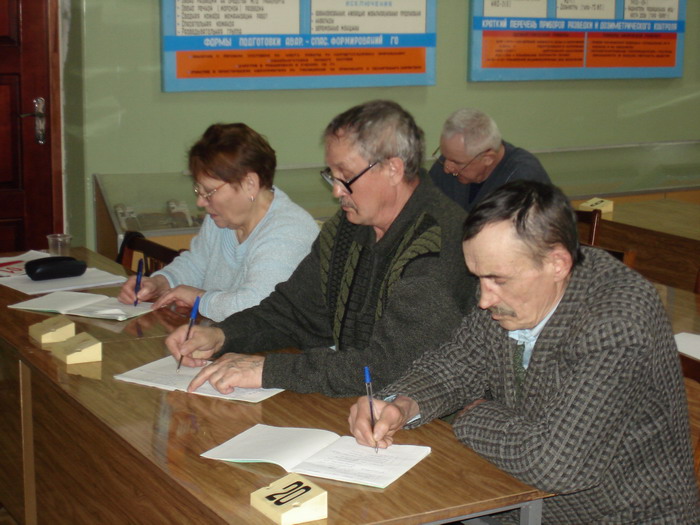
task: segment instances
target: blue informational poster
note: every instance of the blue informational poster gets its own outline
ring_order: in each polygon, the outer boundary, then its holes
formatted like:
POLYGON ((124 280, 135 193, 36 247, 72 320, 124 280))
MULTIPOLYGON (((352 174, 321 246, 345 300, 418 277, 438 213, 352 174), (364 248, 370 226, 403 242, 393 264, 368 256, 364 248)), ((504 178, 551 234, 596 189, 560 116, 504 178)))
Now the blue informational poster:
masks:
POLYGON ((468 80, 474 81, 509 81, 524 80, 681 77, 683 72, 683 60, 686 0, 472 0, 468 80))
POLYGON ((162 20, 163 90, 167 92, 184 91, 296 89, 383 86, 431 85, 435 83, 435 0, 162 0, 162 20))

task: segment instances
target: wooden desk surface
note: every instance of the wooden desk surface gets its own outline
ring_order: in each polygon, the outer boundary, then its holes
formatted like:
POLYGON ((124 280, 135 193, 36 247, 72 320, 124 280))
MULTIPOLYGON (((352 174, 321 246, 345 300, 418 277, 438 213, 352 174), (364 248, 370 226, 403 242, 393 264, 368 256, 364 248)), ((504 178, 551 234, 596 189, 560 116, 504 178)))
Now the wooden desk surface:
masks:
MULTIPOLYGON (((152 339, 104 344, 102 363, 93 365, 94 379, 84 364, 79 376, 55 360, 30 358, 35 375, 44 374, 51 380, 36 388, 35 421, 39 431, 35 433, 40 523, 56 517, 47 509, 68 507, 74 516, 100 516, 99 522, 108 523, 132 516, 133 510, 121 508, 119 502, 138 493, 154 510, 139 509, 139 517, 164 522, 163 507, 154 500, 171 501, 173 512, 165 519, 169 523, 209 514, 206 523, 270 523, 249 505, 249 494, 286 474, 282 468, 271 464, 236 464, 204 459, 198 455, 256 424, 323 428, 347 435, 347 414, 352 398, 335 399, 315 394, 281 393, 259 404, 246 404, 176 392, 168 392, 114 380, 112 376, 165 355, 161 340, 152 339), (111 468, 123 469, 130 463, 140 463, 148 472, 125 473, 135 488, 124 487, 124 494, 113 493, 107 501, 101 494, 95 471, 111 477, 116 485, 124 483, 111 468), (49 486, 75 486, 81 497, 75 499, 49 490, 49 486), (99 429, 104 435, 99 449, 88 437, 99 429), (138 457, 138 462, 130 461, 129 456, 138 457), (60 458, 51 452, 60 449, 60 458)), ((458 442, 448 425, 439 421, 414 430, 399 433, 398 443, 431 445, 432 453, 400 479, 384 490, 314 478, 329 494, 329 523, 422 523, 504 506, 545 496, 501 471, 458 442)))
MULTIPOLYGON (((124 330, 119 336, 98 335, 104 342, 102 363, 67 366, 31 344, 25 327, 44 316, 5 308, 25 296, 0 286, 0 309, 4 321, 0 326, 0 400, 3 416, 0 431, 2 465, 11 464, 11 480, 0 479, 0 492, 20 476, 13 453, 25 456, 25 499, 42 523, 270 523, 249 505, 249 494, 286 474, 282 468, 271 464, 235 464, 204 459, 198 455, 257 423, 273 425, 323 428, 347 435, 347 412, 354 399, 335 399, 316 394, 284 392, 261 403, 252 405, 150 388, 113 380, 113 376, 167 354, 162 343, 166 330, 140 338, 124 330), (31 449, 18 450, 18 443, 30 444, 31 449), (20 369, 11 363, 13 357, 21 359, 20 369)), ((547 496, 502 472, 457 441, 447 424, 437 421, 418 429, 399 433, 397 443, 431 445, 433 453, 385 490, 313 478, 329 492, 329 518, 319 523, 422 523, 498 508, 547 496)), ((674 331, 700 332, 700 300, 695 294, 661 285, 656 286, 671 316, 674 331)), ((79 324, 79 329, 94 330, 94 326, 79 324)))
POLYGON ((696 204, 672 199, 647 200, 646 201, 615 203, 613 212, 611 217, 602 217, 621 223, 689 238, 700 241, 700 204, 696 204))
POLYGON ((687 291, 659 284, 654 284, 657 290, 665 307, 670 319, 674 333, 688 332, 700 334, 700 295, 687 291))
MULTIPOLYGON (((13 514, 31 523, 225 523, 266 524, 270 521, 249 506, 249 494, 286 474, 280 467, 270 464, 235 464, 204 459, 198 455, 256 424, 323 428, 347 435, 347 415, 354 398, 335 399, 316 394, 283 393, 253 405, 176 392, 168 392, 115 380, 112 376, 167 355, 162 341, 168 330, 159 319, 156 328, 144 327, 142 337, 125 329, 117 334, 76 317, 78 330, 91 332, 104 342, 102 362, 67 366, 33 344, 28 337, 27 326, 46 317, 42 314, 6 309, 7 305, 27 298, 22 294, 0 286, 0 397, 0 500, 13 514)), ((431 445, 432 453, 386 490, 314 478, 329 494, 329 519, 317 523, 383 523, 408 524, 447 519, 538 499, 547 496, 507 475, 458 442, 448 425, 438 420, 419 429, 400 433, 397 443, 431 445)), ((85 252, 88 264, 112 270, 111 261, 85 252)))

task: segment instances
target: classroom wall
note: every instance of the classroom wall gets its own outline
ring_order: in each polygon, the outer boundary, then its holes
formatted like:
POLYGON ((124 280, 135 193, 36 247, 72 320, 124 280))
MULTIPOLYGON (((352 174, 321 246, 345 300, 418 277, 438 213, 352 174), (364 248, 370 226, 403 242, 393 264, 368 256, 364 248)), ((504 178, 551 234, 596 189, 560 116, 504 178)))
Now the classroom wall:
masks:
POLYGON ((186 150, 211 122, 242 121, 266 135, 277 152, 279 167, 319 166, 324 162, 319 140, 320 132, 334 115, 355 104, 375 98, 392 98, 411 111, 426 133, 428 154, 437 146, 441 123, 452 110, 464 106, 477 106, 494 116, 507 140, 534 151, 643 142, 699 139, 700 135, 700 43, 699 33, 700 1, 687 1, 684 77, 677 79, 589 80, 467 83, 468 0, 439 0, 437 10, 437 83, 433 86, 388 88, 161 93, 160 74, 160 2, 139 0, 72 0, 68 55, 64 75, 65 105, 64 109, 67 218, 68 228, 79 244, 95 247, 92 173, 153 173, 183 170, 186 150))

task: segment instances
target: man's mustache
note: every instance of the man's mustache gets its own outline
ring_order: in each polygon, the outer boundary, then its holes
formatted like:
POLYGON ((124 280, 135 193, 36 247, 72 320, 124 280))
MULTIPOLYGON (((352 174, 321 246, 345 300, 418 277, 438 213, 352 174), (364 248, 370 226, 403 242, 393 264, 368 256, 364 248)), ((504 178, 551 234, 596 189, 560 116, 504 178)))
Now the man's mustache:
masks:
POLYGON ((353 202, 350 200, 344 197, 343 196, 340 200, 340 206, 344 208, 348 208, 350 209, 357 210, 357 209, 353 202))
POLYGON ((502 316, 517 317, 516 313, 512 310, 511 309, 503 308, 496 306, 494 306, 487 309, 492 313, 498 316, 502 316))

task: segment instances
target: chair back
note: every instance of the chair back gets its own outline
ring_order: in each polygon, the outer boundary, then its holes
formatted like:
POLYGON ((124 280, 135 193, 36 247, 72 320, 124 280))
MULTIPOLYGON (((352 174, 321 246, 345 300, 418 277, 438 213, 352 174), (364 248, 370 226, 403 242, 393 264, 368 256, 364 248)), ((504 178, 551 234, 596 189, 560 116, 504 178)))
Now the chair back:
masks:
POLYGON ((598 229, 602 216, 601 210, 596 209, 591 211, 577 210, 575 211, 579 228, 579 233, 581 237, 581 241, 592 246, 596 244, 598 229), (585 226, 582 229, 581 225, 585 226))
POLYGON ((605 248, 598 246, 594 246, 584 242, 579 243, 583 246, 587 246, 600 249, 605 251, 629 267, 634 269, 634 264, 636 256, 636 252, 633 250, 618 250, 609 248, 605 248))
POLYGON ((636 252, 632 250, 618 250, 606 248, 602 248, 607 252, 622 262, 630 268, 634 268, 634 264, 636 256, 636 252))
POLYGON ((179 251, 162 245, 148 239, 140 232, 132 231, 126 231, 116 261, 126 268, 129 271, 133 271, 133 267, 135 254, 141 253, 144 260, 144 275, 149 276, 154 272, 161 269, 172 261, 179 255, 179 251))

